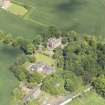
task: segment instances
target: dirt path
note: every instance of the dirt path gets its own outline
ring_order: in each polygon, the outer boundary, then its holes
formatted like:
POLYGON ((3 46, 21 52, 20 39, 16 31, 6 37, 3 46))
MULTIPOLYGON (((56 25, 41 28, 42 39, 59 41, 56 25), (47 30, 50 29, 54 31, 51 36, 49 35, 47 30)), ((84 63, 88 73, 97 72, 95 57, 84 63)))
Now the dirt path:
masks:
POLYGON ((85 93, 89 92, 92 88, 92 86, 89 87, 82 92, 75 95, 67 99, 63 102, 58 105, 66 105, 71 102, 73 102, 71 101, 77 98, 85 93))

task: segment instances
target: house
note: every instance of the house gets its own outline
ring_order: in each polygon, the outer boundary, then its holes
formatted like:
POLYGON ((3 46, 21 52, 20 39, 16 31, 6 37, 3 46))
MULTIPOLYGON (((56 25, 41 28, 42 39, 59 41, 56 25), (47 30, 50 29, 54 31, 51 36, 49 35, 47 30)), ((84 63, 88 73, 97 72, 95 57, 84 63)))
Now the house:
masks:
POLYGON ((54 68, 42 62, 37 62, 32 64, 31 64, 28 69, 29 72, 32 73, 35 71, 41 73, 46 74, 50 74, 54 72, 55 71, 54 68))
POLYGON ((58 47, 62 44, 62 38, 61 37, 59 38, 49 38, 47 43, 47 47, 49 50, 53 50, 58 47))
POLYGON ((23 97, 23 103, 26 105, 29 101, 33 99, 37 99, 41 92, 40 88, 41 84, 40 84, 36 86, 32 89, 31 90, 28 94, 23 97))
POLYGON ((11 4, 11 0, 1 0, 1 6, 3 9, 7 9, 11 4))
POLYGON ((23 93, 24 91, 24 95, 25 93, 26 95, 30 93, 31 90, 32 89, 28 87, 27 83, 23 82, 21 82, 19 86, 19 88, 20 88, 23 93))

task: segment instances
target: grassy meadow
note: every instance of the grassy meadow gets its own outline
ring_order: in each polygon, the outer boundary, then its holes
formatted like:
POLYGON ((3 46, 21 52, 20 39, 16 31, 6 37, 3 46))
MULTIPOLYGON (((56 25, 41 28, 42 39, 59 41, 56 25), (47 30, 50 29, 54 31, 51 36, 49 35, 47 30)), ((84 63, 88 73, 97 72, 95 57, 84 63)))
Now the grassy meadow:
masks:
POLYGON ((7 32, 17 37, 34 38, 32 37, 34 37, 39 34, 37 33, 41 31, 42 31, 42 26, 41 26, 38 24, 32 24, 34 23, 28 20, 23 19, 23 17, 15 15, 14 15, 11 13, 7 11, 5 11, 1 9, 0 10, 0 30, 6 32, 7 32))
POLYGON ((45 26, 50 26, 52 25, 57 27, 63 30, 74 30, 78 32, 85 33, 100 35, 104 35, 105 33, 105 16, 104 12, 105 8, 105 1, 103 0, 55 0, 57 1, 51 0, 13 0, 15 1, 23 3, 28 6, 32 7, 26 15, 26 16, 24 17, 33 22, 38 23, 44 27, 45 26))
POLYGON ((39 62, 41 61, 44 62, 49 65, 54 65, 54 59, 42 54, 38 53, 35 57, 36 57, 36 61, 39 62))
POLYGON ((14 76, 9 70, 10 65, 12 65, 15 59, 19 54, 20 56, 20 51, 17 50, 19 49, 15 49, 9 48, 5 46, 5 47, 0 45, 0 105, 10 105, 11 97, 11 93, 13 88, 17 86, 18 82, 16 78, 14 76))
POLYGON ((73 101, 69 104, 67 105, 105 105, 105 101, 102 97, 98 96, 95 92, 91 92, 87 94, 85 94, 85 96, 78 98, 77 99, 73 101))
MULTIPOLYGON (((105 1, 103 0, 55 0, 57 1, 49 0, 12 0, 14 3, 23 5, 27 10, 28 12, 23 16, 18 16, 6 11, 0 10, 0 30, 2 30, 10 33, 17 36, 23 36, 27 38, 31 38, 34 37, 44 30, 46 27, 51 26, 55 26, 60 29, 65 30, 74 30, 81 33, 85 33, 99 35, 104 35, 105 33, 105 29, 104 31, 105 25, 105 16, 104 12, 105 8, 105 1)), ((13 7, 11 11, 15 11, 13 7)))

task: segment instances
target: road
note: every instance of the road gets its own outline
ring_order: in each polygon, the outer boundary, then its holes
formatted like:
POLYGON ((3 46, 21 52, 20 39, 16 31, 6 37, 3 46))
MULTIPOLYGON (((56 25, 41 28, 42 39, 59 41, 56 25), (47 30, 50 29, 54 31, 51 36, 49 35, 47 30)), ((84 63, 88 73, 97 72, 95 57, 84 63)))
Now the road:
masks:
MULTIPOLYGON (((73 96, 71 96, 66 99, 62 102, 54 104, 55 105, 66 105, 71 102, 75 99, 79 97, 79 96, 83 96, 85 93, 89 92, 92 88, 92 86, 90 86, 82 92, 79 93, 73 96)), ((27 100, 28 102, 30 98, 36 90, 40 88, 41 84, 37 85, 39 86, 35 86, 35 88, 33 88, 31 92, 26 96, 23 98, 23 103, 27 103, 27 100)), ((17 105, 18 105, 18 104, 17 103, 17 105)), ((50 105, 50 104, 49 103, 49 105, 50 105)))
POLYGON ((73 102, 71 101, 77 98, 85 93, 89 92, 92 88, 92 86, 89 87, 82 92, 75 95, 67 99, 63 102, 58 105, 66 105, 71 102, 73 102))

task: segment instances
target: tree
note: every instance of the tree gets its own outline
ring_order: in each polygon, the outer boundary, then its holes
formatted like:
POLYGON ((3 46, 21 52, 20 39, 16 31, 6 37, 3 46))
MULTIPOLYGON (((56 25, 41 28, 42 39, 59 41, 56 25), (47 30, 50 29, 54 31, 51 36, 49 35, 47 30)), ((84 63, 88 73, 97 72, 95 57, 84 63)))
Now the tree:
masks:
POLYGON ((56 95, 63 94, 65 90, 64 87, 64 80, 60 77, 57 75, 49 75, 51 76, 47 76, 43 81, 43 83, 41 89, 51 94, 56 95))
POLYGON ((35 50, 35 48, 32 42, 28 42, 30 41, 20 39, 19 41, 18 39, 19 47, 25 54, 33 54, 35 50))
POLYGON ((9 45, 11 45, 13 40, 12 36, 11 36, 7 34, 7 36, 6 34, 3 40, 3 43, 9 45))
POLYGON ((1 32, 0 33, 0 41, 2 42, 3 41, 5 37, 5 33, 1 32))
POLYGON ((33 44, 32 43, 28 43, 26 47, 26 53, 29 54, 33 54, 35 50, 35 48, 33 44))
POLYGON ((48 35, 50 35, 50 37, 58 37, 57 34, 58 31, 56 27, 52 26, 51 25, 48 29, 48 35))
POLYGON ((21 55, 21 56, 17 58, 15 64, 17 65, 21 65, 25 63, 27 60, 28 62, 27 56, 23 55, 21 55))
POLYGON ((101 51, 100 53, 98 53, 97 59, 97 63, 103 68, 101 69, 105 69, 105 53, 104 55, 101 51))
POLYGON ((92 78, 96 77, 98 73, 97 66, 96 57, 90 55, 88 56, 84 56, 86 57, 82 59, 82 66, 84 71, 83 72, 83 78, 85 83, 90 83, 92 79, 92 78))
POLYGON ((27 57, 29 61, 29 62, 33 63, 37 60, 36 59, 34 55, 29 56, 31 55, 27 56, 27 57))
POLYGON ((104 71, 105 69, 105 61, 104 57, 105 53, 104 54, 105 50, 104 51, 105 47, 102 43, 100 44, 98 44, 98 42, 94 36, 93 37, 88 35, 89 36, 79 36, 78 34, 71 32, 73 33, 69 33, 66 37, 70 36, 70 39, 68 39, 68 43, 66 47, 64 49, 65 56, 64 57, 64 68, 65 70, 69 70, 75 72, 77 75, 82 76, 83 79, 85 83, 89 83, 92 81, 92 77, 93 78, 100 74, 105 73, 104 71), (75 34, 74 35, 74 36, 71 35, 75 34), (77 35, 77 39, 76 37, 77 35))
POLYGON ((29 78, 29 72, 21 65, 17 65, 19 66, 15 65, 10 68, 10 69, 18 79, 18 80, 22 81, 23 80, 27 80, 28 76, 29 78))
POLYGON ((83 85, 82 80, 81 78, 76 76, 73 72, 68 71, 64 71, 66 72, 63 72, 63 77, 65 81, 65 82, 64 86, 66 90, 71 92, 79 90, 83 85))
POLYGON ((63 68, 64 64, 64 60, 63 51, 61 48, 58 48, 54 50, 54 53, 53 58, 57 60, 56 61, 57 67, 62 68, 63 68))
POLYGON ((43 75, 41 73, 35 72, 31 74, 30 74, 28 78, 29 78, 28 81, 33 83, 37 82, 35 83, 40 83, 43 79, 43 75))
POLYGON ((94 79, 92 85, 98 94, 99 94, 105 98, 105 76, 103 75, 101 76, 100 76, 94 79))

